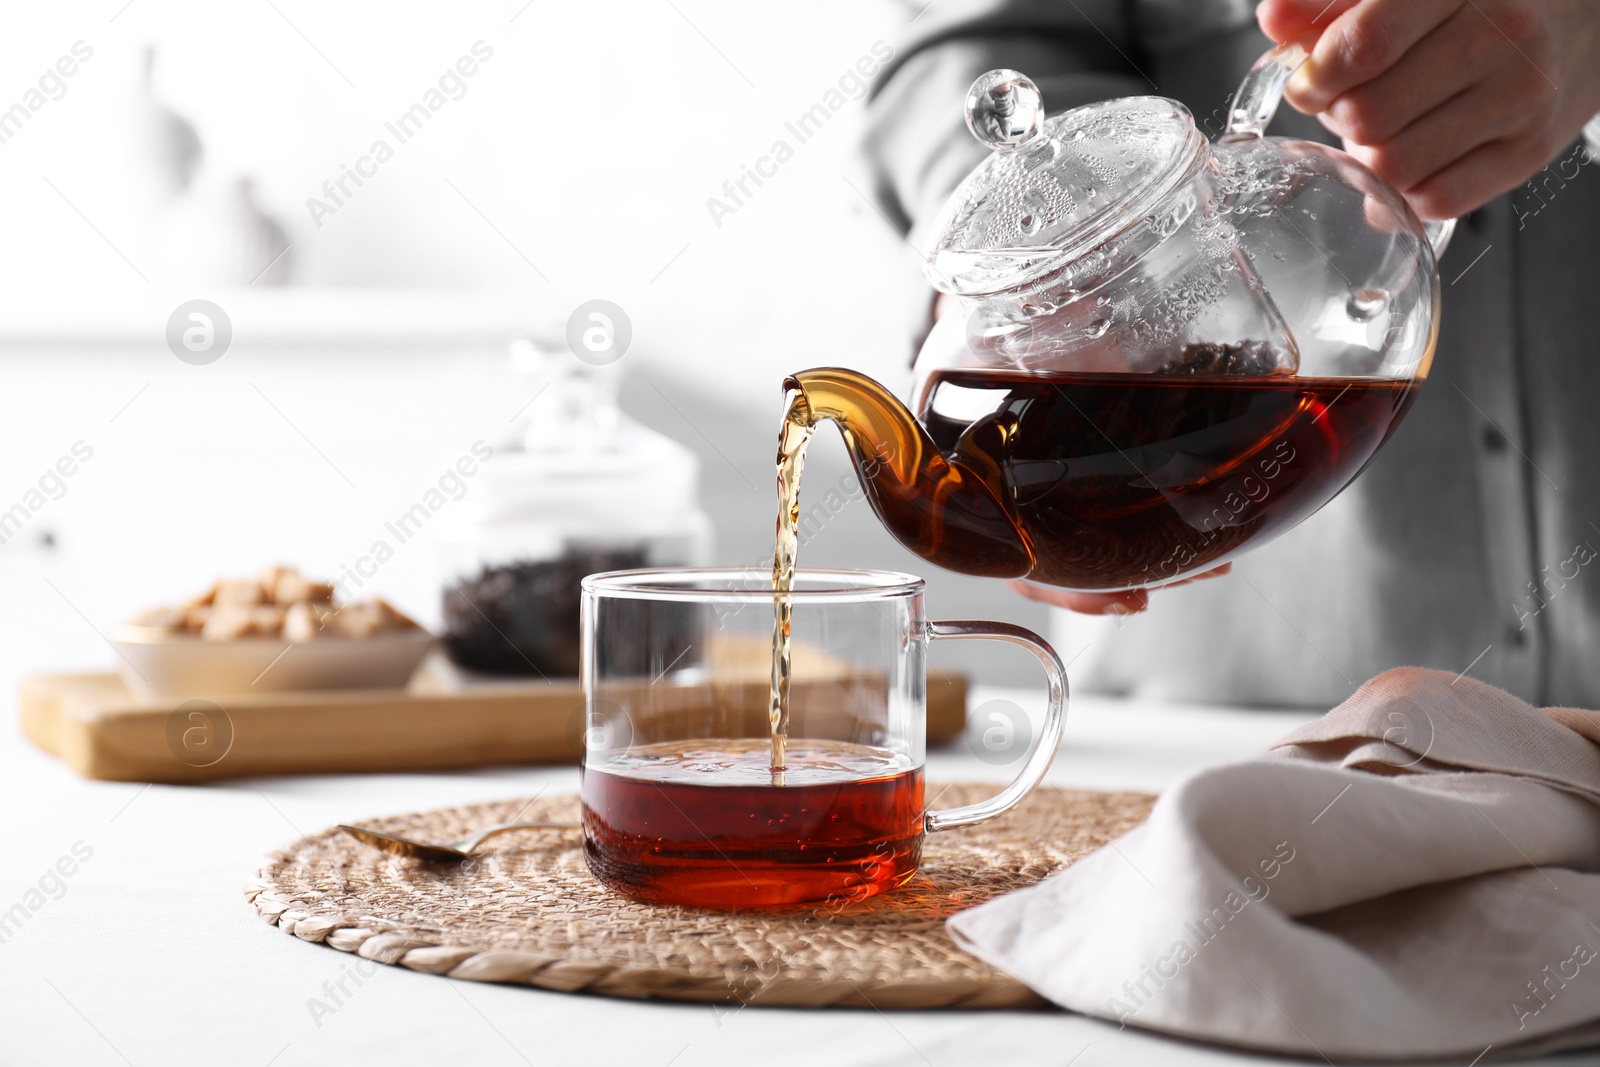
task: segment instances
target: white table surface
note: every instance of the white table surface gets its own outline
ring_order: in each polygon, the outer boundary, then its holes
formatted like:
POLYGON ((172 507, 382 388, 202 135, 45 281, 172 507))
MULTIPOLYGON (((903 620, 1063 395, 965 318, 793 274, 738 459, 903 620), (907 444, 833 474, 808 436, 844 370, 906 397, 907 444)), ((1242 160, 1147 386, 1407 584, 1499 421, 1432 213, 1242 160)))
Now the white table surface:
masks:
MULTIPOLYGON (((240 892, 263 854, 303 833, 367 816, 577 787, 573 769, 490 768, 476 772, 256 779, 194 787, 88 782, 36 750, 13 731, 0 745, 0 794, 10 839, 0 871, 0 909, 9 908, 79 841, 94 852, 53 898, 0 946, 0 1065, 244 1065, 465 1063, 498 1064, 696 1065, 899 1064, 938 1067, 972 1064, 1199 1064, 1262 1059, 1180 1042, 1061 1012, 947 1012, 803 1011, 622 1001, 444 979, 394 967, 379 967, 334 1014, 314 1018, 308 1004, 354 957, 282 935, 259 920, 240 892)), ((1251 754, 1309 716, 1080 698, 1072 705, 1066 740, 1049 777, 1059 785, 1159 790, 1187 770, 1251 754)), ((999 781, 1008 771, 984 765, 960 747, 930 753, 931 777, 999 781)), ((975 693, 975 702, 999 696, 1034 704, 1032 694, 991 690, 975 693)))

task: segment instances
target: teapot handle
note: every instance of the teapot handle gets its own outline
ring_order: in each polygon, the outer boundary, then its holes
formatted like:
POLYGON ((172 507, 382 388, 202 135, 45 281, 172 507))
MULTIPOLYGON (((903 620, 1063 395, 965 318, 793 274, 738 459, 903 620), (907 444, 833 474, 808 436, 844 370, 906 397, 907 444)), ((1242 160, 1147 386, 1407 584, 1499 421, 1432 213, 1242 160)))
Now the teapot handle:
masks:
MULTIPOLYGON (((1224 143, 1261 138, 1282 100, 1283 93, 1290 76, 1308 60, 1310 54, 1297 42, 1288 42, 1276 46, 1263 55, 1252 67, 1231 101, 1227 125, 1221 138, 1224 143)), ((1437 260, 1444 254, 1454 232, 1456 219, 1423 222, 1424 231, 1437 260)))

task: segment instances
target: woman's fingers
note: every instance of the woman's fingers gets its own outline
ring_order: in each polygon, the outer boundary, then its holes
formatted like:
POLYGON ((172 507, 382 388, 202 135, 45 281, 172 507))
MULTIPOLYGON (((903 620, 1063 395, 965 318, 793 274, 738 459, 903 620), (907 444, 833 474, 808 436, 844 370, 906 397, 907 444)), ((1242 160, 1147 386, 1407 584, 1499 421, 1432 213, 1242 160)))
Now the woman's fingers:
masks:
POLYGON ((1317 39, 1307 63, 1291 77, 1286 88, 1286 97, 1295 108, 1310 114, 1320 113, 1342 94, 1381 75, 1402 58, 1416 44, 1465 5, 1465 0, 1362 0, 1333 20, 1317 39))
POLYGON ((1484 145, 1513 135, 1523 123, 1524 114, 1497 83, 1485 82, 1469 89, 1436 108, 1391 139, 1372 145, 1354 146, 1351 152, 1403 193, 1408 193, 1427 179, 1484 145))
POLYGON ((1352 148, 1351 152, 1404 193, 1418 215, 1425 219, 1454 218, 1519 185, 1560 147, 1559 142, 1546 143, 1546 125, 1531 125, 1523 102, 1538 96, 1538 88, 1530 83, 1525 92, 1507 93, 1504 80, 1478 85, 1437 108, 1392 139, 1376 146, 1352 148), (1505 168, 1496 175, 1480 162, 1463 167, 1468 159, 1496 159, 1505 168), (1478 156, 1479 151, 1493 145, 1503 146, 1487 156, 1478 156))
POLYGON ((1355 6, 1360 0, 1264 0, 1257 6, 1256 17, 1261 29, 1272 40, 1281 43, 1314 37, 1346 11, 1355 6))
POLYGON ((1156 588, 1161 589, 1172 588, 1211 578, 1219 577, 1231 573, 1233 564, 1229 562, 1209 570, 1156 588))
POLYGON ((1520 138, 1495 141, 1480 146, 1408 191, 1406 197, 1421 218, 1440 219, 1457 217, 1501 194, 1521 185, 1530 169, 1549 156, 1553 149, 1540 143, 1537 137, 1531 135, 1520 138))
MULTIPOLYGON (((1096 615, 1124 615, 1143 611, 1148 607, 1150 590, 1134 590, 1111 593, 1087 593, 1065 590, 1018 580, 1009 582, 1009 586, 1027 599, 1050 604, 1083 614, 1096 615)), ((1158 588, 1169 588, 1227 574, 1232 570, 1232 563, 1227 563, 1208 571, 1158 588)))
POLYGON ((1462 9, 1418 43, 1397 63, 1366 83, 1350 89, 1332 101, 1320 117, 1330 130, 1355 143, 1372 146, 1385 142, 1461 92, 1486 79, 1488 71, 1501 65, 1505 45, 1482 32, 1481 18, 1470 7, 1462 9))
MULTIPOLYGON (((1312 113, 1344 139, 1348 150, 1403 192, 1416 213, 1424 219, 1444 219, 1468 212, 1524 181, 1574 136, 1600 104, 1600 2, 1593 0, 1360 0, 1344 8, 1316 40, 1308 63, 1290 79, 1285 95, 1298 109, 1312 113)), ((1301 0, 1266 0, 1258 16, 1281 33, 1292 31, 1301 0)))
POLYGON ((1142 611, 1148 606, 1148 594, 1144 589, 1112 593, 1086 593, 1069 591, 1018 580, 1009 582, 1009 586, 1027 599, 1060 607, 1079 613, 1092 615, 1127 614, 1142 611))

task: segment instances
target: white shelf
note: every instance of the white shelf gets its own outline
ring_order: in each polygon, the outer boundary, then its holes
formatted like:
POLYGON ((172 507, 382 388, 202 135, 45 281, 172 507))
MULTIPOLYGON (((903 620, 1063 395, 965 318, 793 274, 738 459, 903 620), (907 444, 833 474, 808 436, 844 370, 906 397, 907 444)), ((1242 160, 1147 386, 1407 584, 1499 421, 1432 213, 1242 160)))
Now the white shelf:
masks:
POLYGON ((213 290, 173 292, 154 289, 139 296, 88 296, 13 303, 0 309, 0 359, 28 350, 144 348, 163 339, 166 320, 176 306, 194 297, 213 301, 230 316, 236 343, 247 339, 253 347, 304 349, 384 348, 420 350, 502 348, 517 334, 531 329, 560 332, 563 310, 517 294, 454 292, 433 290, 292 288, 263 290, 218 288, 213 290))

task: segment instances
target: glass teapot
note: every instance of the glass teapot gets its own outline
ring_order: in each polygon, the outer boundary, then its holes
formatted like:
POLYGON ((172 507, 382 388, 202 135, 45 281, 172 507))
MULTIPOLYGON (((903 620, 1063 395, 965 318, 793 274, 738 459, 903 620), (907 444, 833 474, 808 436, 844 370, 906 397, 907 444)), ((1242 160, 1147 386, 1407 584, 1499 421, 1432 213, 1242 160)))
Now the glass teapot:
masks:
POLYGON ((913 413, 873 380, 850 370, 822 367, 789 378, 791 422, 837 422, 874 511, 899 541, 933 564, 975 575, 1015 578, 1081 591, 1115 591, 1163 584, 1212 568, 1294 526, 1350 484, 1393 432, 1427 374, 1437 337, 1440 289, 1436 266, 1455 224, 1422 224, 1395 190, 1352 156, 1318 143, 1263 136, 1287 80, 1306 54, 1293 45, 1276 48, 1255 65, 1234 98, 1225 133, 1209 144, 1182 103, 1159 97, 1118 98, 1045 118, 1038 88, 1017 71, 995 70, 976 80, 967 97, 968 128, 992 150, 951 195, 926 238, 926 274, 948 303, 914 364, 913 413))

